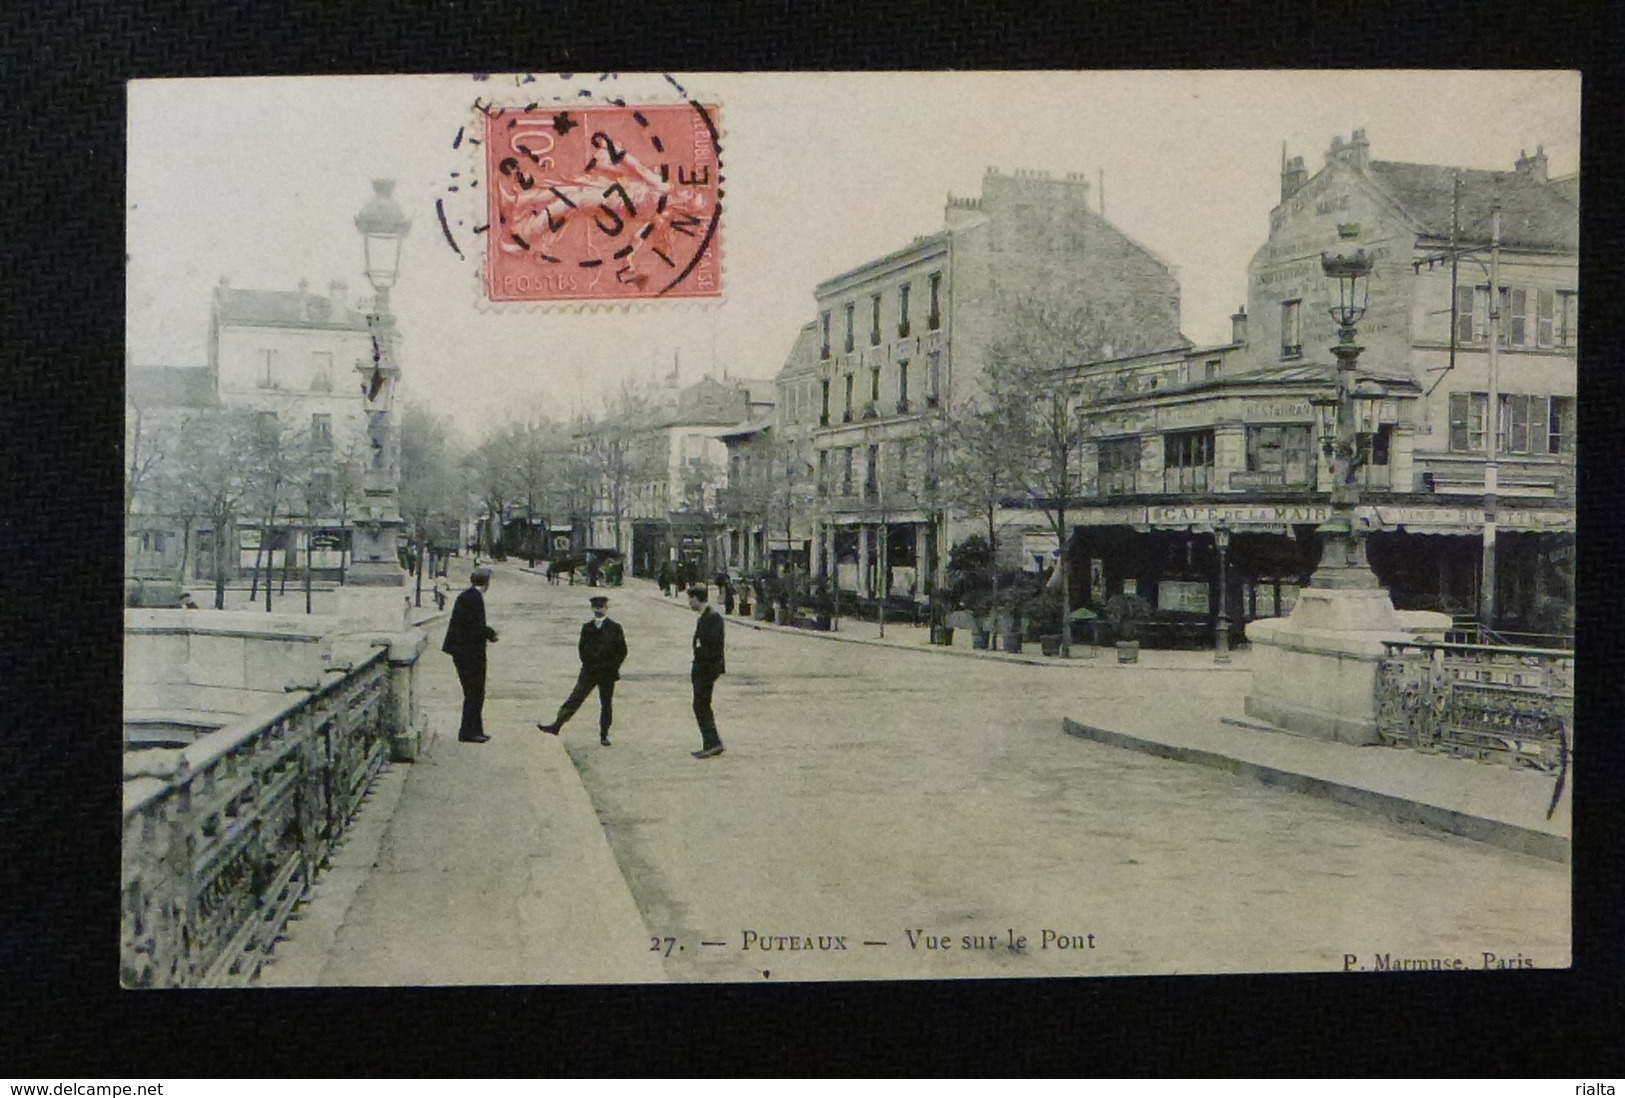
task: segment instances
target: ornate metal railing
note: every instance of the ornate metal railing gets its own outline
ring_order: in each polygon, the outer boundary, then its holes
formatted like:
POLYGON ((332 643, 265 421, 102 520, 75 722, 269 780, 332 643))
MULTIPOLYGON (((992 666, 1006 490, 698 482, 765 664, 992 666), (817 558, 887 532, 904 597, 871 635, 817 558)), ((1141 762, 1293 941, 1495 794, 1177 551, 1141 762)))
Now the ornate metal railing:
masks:
POLYGON ((121 979, 126 987, 232 986, 251 982, 389 756, 391 664, 382 648, 339 678, 292 700, 268 716, 227 725, 183 750, 174 772, 164 777, 136 777, 125 782, 122 912, 121 979))
POLYGON ((1387 641, 1377 680, 1377 734, 1386 743, 1534 767, 1556 773, 1566 771, 1573 748, 1573 698, 1574 652, 1554 649, 1414 641, 1387 641))

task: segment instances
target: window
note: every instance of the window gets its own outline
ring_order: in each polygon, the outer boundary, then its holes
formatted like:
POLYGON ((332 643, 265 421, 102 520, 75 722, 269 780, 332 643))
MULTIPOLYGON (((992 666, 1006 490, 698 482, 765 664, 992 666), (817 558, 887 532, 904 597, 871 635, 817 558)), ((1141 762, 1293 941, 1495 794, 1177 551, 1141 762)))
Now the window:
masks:
POLYGON ((317 449, 329 449, 332 445, 332 415, 316 413, 311 416, 311 433, 312 445, 317 449))
POLYGON ((910 492, 909 475, 909 445, 907 441, 900 441, 895 444, 894 458, 896 467, 896 487, 901 492, 910 492))
POLYGON ((1254 485, 1272 484, 1302 486, 1310 484, 1312 471, 1310 427, 1304 425, 1261 425, 1247 427, 1246 471, 1255 475, 1254 485))
POLYGON ((1140 464, 1141 446, 1137 437, 1101 441, 1099 445, 1099 491, 1101 495, 1132 494, 1137 491, 1137 481, 1140 464))
POLYGON ((909 368, 910 364, 908 359, 903 359, 899 361, 898 378, 898 396, 897 409, 899 414, 906 413, 909 409, 909 368))
POLYGON ((929 276, 929 298, 928 329, 934 331, 941 328, 940 299, 939 301, 941 277, 941 273, 934 273, 929 276))
POLYGON ((1381 424, 1374 432, 1362 432, 1357 435, 1356 442, 1360 464, 1354 473, 1362 488, 1384 490, 1392 487, 1390 464, 1393 428, 1391 424, 1381 424))
POLYGON ((879 345, 881 341, 880 328, 881 294, 873 294, 871 298, 871 322, 870 345, 879 345))
POLYGON ((820 380, 821 395, 820 426, 827 426, 829 422, 830 410, 830 380, 826 378, 820 380))
POLYGON ((940 361, 940 352, 932 352, 928 358, 928 387, 926 398, 928 407, 937 407, 941 392, 940 361))
POLYGON ((330 505, 332 494, 332 473, 323 471, 313 473, 311 477, 309 505, 314 509, 325 509, 330 505))
POLYGON ((333 386, 332 367, 332 352, 312 352, 313 369, 310 389, 317 391, 331 391, 333 386))
POLYGON ((829 450, 818 450, 817 491, 821 498, 828 497, 830 486, 829 450))
POLYGON ((1559 397, 1552 397, 1549 402, 1547 446, 1546 452, 1551 454, 1570 453, 1574 452, 1575 430, 1575 402, 1573 398, 1559 397))
POLYGON ((1209 430, 1170 433, 1164 436, 1164 491, 1170 493, 1204 492, 1210 490, 1214 463, 1214 432, 1209 430))
POLYGON ((1498 436, 1502 446, 1507 453, 1526 454, 1531 452, 1531 425, 1535 428, 1539 446, 1544 448, 1546 423, 1546 398, 1517 394, 1510 394, 1501 396, 1498 436))
POLYGON ((1387 466, 1390 462, 1392 438, 1392 424, 1381 424, 1375 433, 1363 432, 1357 436, 1357 445, 1362 462, 1367 466, 1387 466))
POLYGON ((1536 345, 1540 347, 1552 347, 1554 343, 1554 291, 1547 289, 1535 290, 1536 302, 1536 345))
POLYGON ((825 361, 831 356, 831 316, 828 310, 821 312, 821 349, 820 358, 825 361))
POLYGON ((1500 402, 1499 437, 1504 452, 1515 454, 1553 454, 1572 452, 1574 437, 1574 403, 1572 398, 1519 394, 1502 395, 1500 402))
POLYGON ((1577 293, 1572 290, 1557 290, 1557 347, 1575 347, 1577 335, 1577 293))
POLYGON ((1476 306, 1481 300, 1480 296, 1473 286, 1458 286, 1456 296, 1455 312, 1456 340, 1458 344, 1472 343, 1483 335, 1484 323, 1478 314, 1476 306))
POLYGON ((854 374, 845 374, 845 404, 843 416, 843 422, 851 422, 853 415, 854 383, 854 374))
POLYGON ((275 388, 276 384, 273 372, 273 367, 275 351, 269 349, 263 349, 258 352, 259 360, 259 369, 257 381, 258 388, 275 388))
POLYGON ((880 400, 881 378, 881 370, 878 365, 871 370, 871 389, 870 400, 877 405, 880 400))
POLYGON ((1450 395, 1449 410, 1450 427, 1449 448, 1451 452, 1484 452, 1488 400, 1487 393, 1473 393, 1457 392, 1450 395))
POLYGON ((1301 300, 1282 302, 1281 343, 1281 352, 1283 356, 1296 356, 1302 354, 1301 307, 1301 300))
POLYGON ((1509 344, 1513 346, 1524 346, 1528 344, 1528 318, 1527 313, 1528 291, 1523 288, 1509 288, 1502 287, 1502 301, 1507 318, 1503 335, 1503 344, 1509 344))
POLYGON ((259 411, 254 414, 254 432, 256 441, 263 446, 273 446, 279 441, 279 429, 277 413, 273 411, 259 411))
POLYGON ((864 485, 864 495, 866 499, 875 499, 878 493, 879 445, 872 444, 867 447, 865 480, 864 485))
POLYGON ((845 352, 850 353, 854 350, 855 345, 854 336, 854 320, 855 306, 851 303, 847 303, 844 310, 845 320, 845 327, 844 348, 845 352))
POLYGON ((852 495, 854 460, 854 448, 848 447, 842 450, 843 459, 842 482, 842 495, 852 495))
POLYGON ((1222 359, 1213 359, 1207 361, 1204 365, 1204 380, 1210 380, 1219 378, 1222 366, 1222 359))
POLYGON ((899 308, 899 316, 898 333, 900 337, 907 337, 910 333, 909 301, 910 293, 910 284, 906 282, 899 286, 898 296, 899 308))

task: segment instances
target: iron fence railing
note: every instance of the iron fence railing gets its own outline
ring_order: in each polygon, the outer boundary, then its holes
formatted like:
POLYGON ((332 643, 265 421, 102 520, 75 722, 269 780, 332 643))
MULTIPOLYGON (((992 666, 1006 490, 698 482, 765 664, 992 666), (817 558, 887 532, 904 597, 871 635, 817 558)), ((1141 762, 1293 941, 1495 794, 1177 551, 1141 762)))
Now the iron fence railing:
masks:
POLYGON ((251 983, 388 758, 390 663, 381 649, 341 677, 285 705, 265 719, 226 726, 182 750, 180 766, 168 777, 138 777, 125 782, 120 978, 126 987, 235 986, 251 983))
POLYGON ((1567 771, 1573 748, 1573 702, 1574 652, 1557 649, 1416 641, 1384 641, 1387 650, 1379 665, 1377 685, 1377 734, 1385 743, 1534 767, 1557 774, 1567 771))

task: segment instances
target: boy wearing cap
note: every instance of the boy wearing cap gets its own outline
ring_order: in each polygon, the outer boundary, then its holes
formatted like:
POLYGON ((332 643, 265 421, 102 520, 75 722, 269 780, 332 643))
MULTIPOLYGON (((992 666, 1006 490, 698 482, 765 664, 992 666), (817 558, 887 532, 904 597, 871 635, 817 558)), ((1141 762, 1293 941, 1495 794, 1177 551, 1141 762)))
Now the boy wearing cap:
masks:
POLYGON ((579 708, 595 687, 598 691, 600 704, 600 744, 611 747, 609 736, 612 720, 612 704, 615 684, 619 677, 619 670, 627 655, 627 648, 622 626, 607 617, 608 596, 597 595, 589 599, 594 617, 583 625, 578 643, 578 651, 581 667, 574 689, 559 709, 554 723, 536 725, 543 732, 557 736, 562 727, 579 708))
POLYGON ((498 634, 486 624, 483 590, 490 584, 490 568, 475 567, 470 575, 470 586, 457 596, 441 649, 452 656, 464 694, 464 700, 459 738, 463 742, 484 743, 490 739, 483 731, 483 707, 486 679, 486 645, 497 641, 498 634))

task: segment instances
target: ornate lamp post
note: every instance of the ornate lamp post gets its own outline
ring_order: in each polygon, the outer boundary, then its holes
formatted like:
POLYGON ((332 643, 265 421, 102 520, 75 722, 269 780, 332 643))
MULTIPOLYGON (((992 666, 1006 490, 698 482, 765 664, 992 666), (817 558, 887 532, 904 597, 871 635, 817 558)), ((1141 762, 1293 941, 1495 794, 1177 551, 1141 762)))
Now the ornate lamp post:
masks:
POLYGON ((1216 645, 1214 661, 1217 665, 1231 662, 1229 650, 1229 619, 1227 613, 1227 551, 1229 547, 1231 532, 1225 520, 1219 519, 1213 526, 1214 543, 1218 554, 1218 611, 1216 623, 1216 645))
POLYGON ((389 305, 389 290, 398 275, 401 244, 412 224, 393 197, 394 179, 374 179, 374 194, 353 221, 363 238, 365 273, 375 292, 373 307, 367 317, 372 345, 371 360, 357 363, 366 408, 371 455, 363 481, 367 499, 367 520, 359 525, 360 544, 352 555, 354 564, 349 582, 365 585, 399 585, 405 581, 399 570, 396 542, 400 523, 398 494, 400 444, 392 418, 393 392, 399 373, 396 322, 389 305))
POLYGON ((1323 272, 1338 283, 1339 301, 1327 310, 1337 325, 1339 341, 1332 349, 1337 361, 1335 399, 1320 398, 1313 402, 1321 420, 1322 442, 1331 461, 1333 480, 1331 488, 1332 516, 1318 528, 1322 543, 1322 558, 1309 586, 1322 589, 1376 589, 1381 585, 1367 563, 1364 534, 1354 519, 1360 494, 1354 476, 1361 461, 1358 446, 1355 369, 1362 348, 1355 343, 1355 326, 1366 311, 1367 283, 1373 263, 1362 248, 1352 256, 1322 254, 1323 272))

